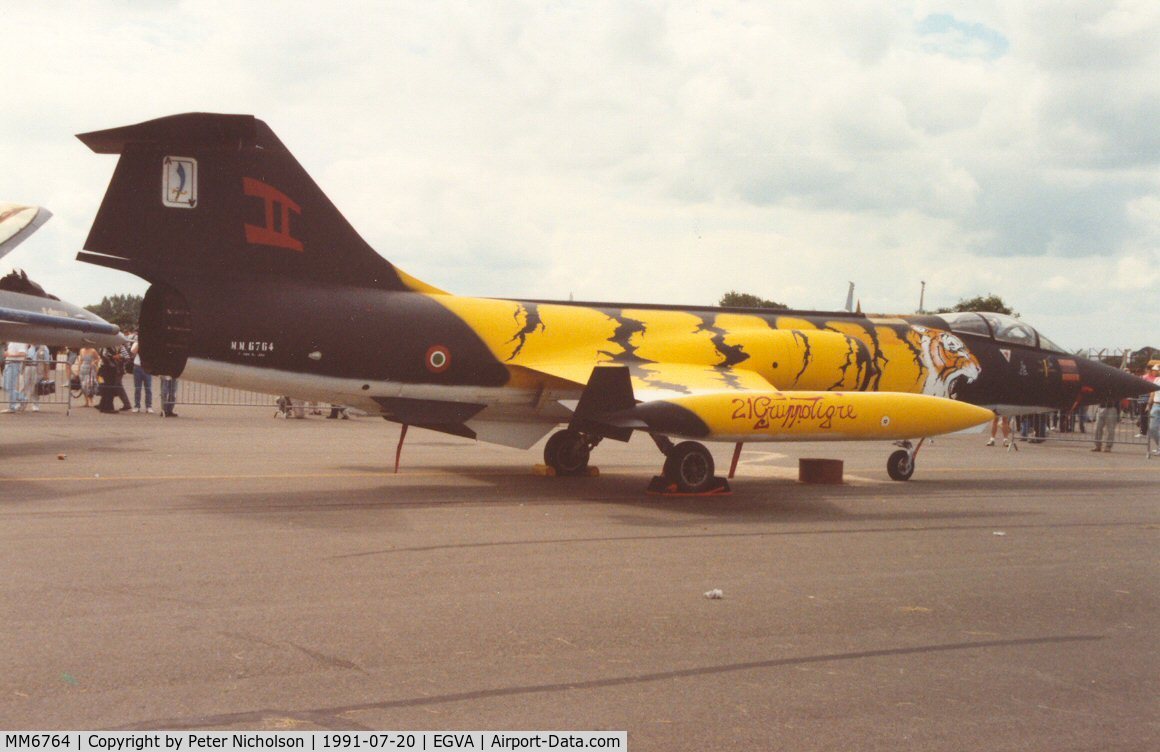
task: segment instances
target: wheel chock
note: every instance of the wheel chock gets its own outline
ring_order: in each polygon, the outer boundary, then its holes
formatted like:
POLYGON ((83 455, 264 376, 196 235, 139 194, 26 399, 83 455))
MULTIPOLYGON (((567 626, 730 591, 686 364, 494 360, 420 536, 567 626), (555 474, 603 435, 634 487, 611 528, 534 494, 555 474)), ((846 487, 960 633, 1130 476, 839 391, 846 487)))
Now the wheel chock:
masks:
MULTIPOLYGON (((533 466, 533 474, 542 477, 556 477, 558 474, 555 468, 544 464, 537 464, 533 466)), ((582 476, 585 477, 598 477, 600 474, 599 468, 595 466, 588 466, 582 476)))
POLYGON ((702 492, 682 492, 678 490, 677 484, 659 475, 653 477, 645 491, 650 495, 654 495, 674 497, 699 497, 732 495, 732 491, 727 479, 714 476, 712 487, 702 492))

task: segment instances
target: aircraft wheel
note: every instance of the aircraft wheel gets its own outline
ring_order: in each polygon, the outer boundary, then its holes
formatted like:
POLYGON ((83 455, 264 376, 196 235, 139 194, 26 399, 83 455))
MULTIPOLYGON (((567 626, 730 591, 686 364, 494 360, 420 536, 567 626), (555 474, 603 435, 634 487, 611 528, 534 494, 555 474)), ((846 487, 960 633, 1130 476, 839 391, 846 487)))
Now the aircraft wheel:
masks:
POLYGON ((557 432, 550 437, 544 448, 544 463, 556 470, 557 475, 564 476, 583 475, 587 470, 590 454, 590 447, 588 442, 580 432, 569 429, 557 432))
POLYGON ((664 477, 669 481, 676 484, 681 493, 700 493, 708 490, 713 484, 715 467, 712 455, 701 443, 687 441, 676 445, 667 455, 664 465, 664 477))
POLYGON ((888 475, 892 480, 899 481, 905 481, 910 479, 914 471, 914 463, 908 451, 904 450, 897 450, 891 454, 888 459, 887 466, 888 475))

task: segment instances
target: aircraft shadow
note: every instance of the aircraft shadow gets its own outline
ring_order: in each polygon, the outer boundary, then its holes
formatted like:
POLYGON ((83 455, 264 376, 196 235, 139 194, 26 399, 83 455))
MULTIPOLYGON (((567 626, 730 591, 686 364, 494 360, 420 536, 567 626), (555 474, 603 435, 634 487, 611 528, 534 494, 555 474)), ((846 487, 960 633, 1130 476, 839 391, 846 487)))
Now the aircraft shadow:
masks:
MULTIPOLYGON (((388 482, 352 489, 282 491, 276 494, 248 491, 205 492, 193 494, 183 509, 233 515, 293 515, 304 524, 325 527, 339 523, 322 516, 343 512, 387 513, 451 507, 495 508, 572 505, 601 505, 610 521, 638 531, 629 536, 607 536, 611 539, 642 537, 640 531, 695 530, 709 538, 715 533, 702 530, 705 523, 855 523, 878 522, 898 529, 989 520, 988 527, 1005 518, 1028 516, 1029 512, 998 509, 906 509, 905 498, 928 499, 931 489, 890 485, 890 494, 903 494, 902 510, 896 504, 889 510, 867 509, 867 489, 848 486, 812 486, 782 479, 754 479, 737 481, 733 495, 695 497, 648 495, 644 489, 645 478, 633 475, 609 475, 592 478, 554 478, 462 468, 443 468, 437 477, 429 473, 408 477, 405 472, 388 482), (453 476, 444 481, 443 472, 453 476)), ((367 469, 347 467, 343 469, 367 473, 367 469)), ((381 518, 377 524, 392 525, 388 518, 381 518)), ((848 532, 865 530, 851 527, 848 532)))

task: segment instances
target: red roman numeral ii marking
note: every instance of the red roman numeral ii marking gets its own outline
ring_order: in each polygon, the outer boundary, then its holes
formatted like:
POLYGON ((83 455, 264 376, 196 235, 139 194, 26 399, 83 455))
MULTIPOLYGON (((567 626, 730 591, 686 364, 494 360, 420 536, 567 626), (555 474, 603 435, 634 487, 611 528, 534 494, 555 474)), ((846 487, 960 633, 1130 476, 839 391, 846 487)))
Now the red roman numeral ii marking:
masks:
POLYGON ((264 203, 265 226, 261 227, 245 223, 246 242, 252 244, 265 245, 299 251, 303 251, 303 243, 291 235, 290 214, 301 215, 301 207, 282 192, 267 184, 249 177, 243 177, 243 188, 245 195, 262 199, 264 203), (276 218, 279 220, 276 227, 276 218))

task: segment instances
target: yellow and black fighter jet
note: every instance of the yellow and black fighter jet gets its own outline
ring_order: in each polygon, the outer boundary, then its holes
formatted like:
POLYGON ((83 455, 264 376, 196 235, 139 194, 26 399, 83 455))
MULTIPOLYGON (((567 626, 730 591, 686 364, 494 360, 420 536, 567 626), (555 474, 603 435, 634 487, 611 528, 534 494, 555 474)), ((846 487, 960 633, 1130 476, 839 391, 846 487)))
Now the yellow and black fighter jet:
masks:
POLYGON ((665 456, 661 485, 669 489, 699 493, 719 487, 712 456, 700 441, 903 440, 887 464, 891 478, 910 478, 916 449, 909 440, 960 430, 990 420, 993 409, 1024 412, 1070 406, 1094 389, 1128 397, 1152 388, 1147 382, 1065 353, 1022 322, 992 315, 869 317, 859 314, 489 299, 454 296, 413 278, 378 255, 354 230, 264 122, 248 115, 180 114, 79 136, 93 151, 121 156, 79 260, 134 273, 150 282, 140 320, 141 359, 150 372, 352 406, 410 425, 527 449, 562 424, 545 445, 544 460, 560 474, 584 474, 592 448, 603 439, 627 440, 634 430, 650 433, 665 456))

